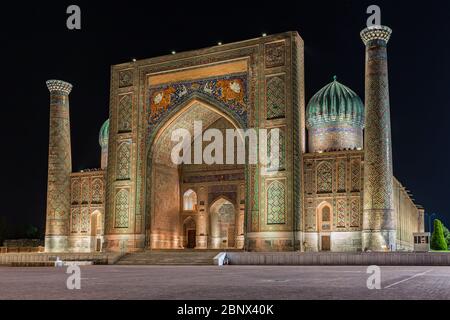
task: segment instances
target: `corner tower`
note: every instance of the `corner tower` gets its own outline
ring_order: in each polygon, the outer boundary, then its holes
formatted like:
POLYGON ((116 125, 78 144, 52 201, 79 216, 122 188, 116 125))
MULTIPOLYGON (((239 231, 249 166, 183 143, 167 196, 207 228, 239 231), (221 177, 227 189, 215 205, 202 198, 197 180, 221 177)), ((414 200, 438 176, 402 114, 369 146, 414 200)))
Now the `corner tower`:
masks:
POLYGON ((70 175, 72 170, 71 157, 70 121, 69 112, 69 95, 72 89, 72 85, 66 82, 58 80, 49 80, 46 83, 50 93, 50 107, 49 140, 48 175, 47 198, 47 212, 45 240, 45 248, 46 252, 63 252, 67 250, 67 241, 69 224, 70 206, 70 175))
POLYGON ((364 185, 363 216, 362 249, 376 251, 395 250, 396 236, 396 229, 394 212, 392 151, 388 78, 387 45, 393 30, 385 26, 370 26, 362 31, 360 35, 366 47, 365 86, 365 120, 366 124, 364 150, 364 185))

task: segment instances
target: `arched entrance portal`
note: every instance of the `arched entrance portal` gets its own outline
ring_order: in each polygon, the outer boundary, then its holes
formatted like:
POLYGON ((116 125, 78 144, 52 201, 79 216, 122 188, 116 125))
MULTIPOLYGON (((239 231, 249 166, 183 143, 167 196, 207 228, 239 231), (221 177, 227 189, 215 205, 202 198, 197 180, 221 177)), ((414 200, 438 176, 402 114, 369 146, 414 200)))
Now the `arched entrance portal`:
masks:
MULTIPOLYGON (((244 234, 243 227, 246 193, 245 186, 245 165, 216 163, 212 164, 194 164, 194 150, 199 140, 203 151, 212 141, 201 142, 201 138, 206 129, 215 129, 221 131, 225 139, 227 129, 236 129, 241 127, 233 117, 217 107, 199 100, 193 100, 175 113, 159 127, 151 142, 148 154, 147 177, 146 229, 147 237, 147 246, 152 249, 169 249, 192 248, 198 249, 236 247, 236 237, 239 236, 239 243, 242 247, 244 234), (185 129, 191 142, 191 163, 176 164, 172 160, 171 154, 173 149, 180 141, 172 142, 172 133, 178 129, 185 129), (217 238, 216 234, 225 234, 225 230, 216 231, 217 224, 227 228, 226 232, 228 236, 217 238), (228 199, 226 204, 211 206, 219 197, 228 199), (194 130, 194 121, 201 121, 202 132, 197 132, 198 125, 194 130), (229 221, 225 219, 230 209, 233 213, 229 221), (237 229, 236 216, 238 214, 241 226, 237 229), (215 223, 211 224, 211 219, 216 219, 219 224, 215 223)), ((223 146, 223 156, 227 153, 225 140, 223 146)), ((237 144, 235 139, 235 155, 237 148, 237 144)))
POLYGON ((196 247, 196 225, 195 221, 192 217, 188 217, 184 222, 183 225, 184 243, 184 247, 190 249, 192 249, 196 247))
POLYGON ((103 240, 102 215, 99 210, 95 210, 91 215, 91 219, 90 223, 91 227, 91 252, 100 252, 102 249, 103 240))
POLYGON ((330 204, 325 202, 318 206, 317 212, 319 233, 320 237, 319 238, 319 247, 321 251, 331 251, 331 243, 332 221, 332 208, 330 204))
POLYGON ((238 214, 236 213, 235 206, 229 201, 224 198, 220 198, 212 204, 209 211, 210 213, 210 228, 211 232, 210 243, 210 247, 215 249, 226 248, 235 248, 236 227, 238 218, 237 219, 238 214))

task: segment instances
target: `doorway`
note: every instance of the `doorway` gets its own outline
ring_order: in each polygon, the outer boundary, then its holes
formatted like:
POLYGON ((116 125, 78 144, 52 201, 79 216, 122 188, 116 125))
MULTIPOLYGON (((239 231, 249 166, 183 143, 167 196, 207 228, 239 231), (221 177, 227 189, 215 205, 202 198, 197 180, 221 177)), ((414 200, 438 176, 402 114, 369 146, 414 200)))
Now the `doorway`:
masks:
POLYGON ((196 225, 195 221, 193 217, 189 217, 184 221, 183 225, 184 233, 184 246, 185 248, 192 249, 196 247, 196 225))
POLYGON ((196 231, 195 229, 191 229, 187 231, 187 247, 188 249, 192 249, 195 248, 196 244, 196 231))
POLYGON ((330 236, 321 236, 321 251, 330 251, 331 247, 331 245, 330 236))

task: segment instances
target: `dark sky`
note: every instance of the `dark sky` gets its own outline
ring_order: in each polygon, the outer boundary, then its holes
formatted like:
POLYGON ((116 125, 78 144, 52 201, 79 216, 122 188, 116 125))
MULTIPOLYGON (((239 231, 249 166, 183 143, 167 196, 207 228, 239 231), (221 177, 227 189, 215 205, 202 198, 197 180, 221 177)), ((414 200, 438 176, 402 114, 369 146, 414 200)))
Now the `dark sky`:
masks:
POLYGON ((350 87, 364 99, 364 47, 358 35, 367 20, 366 9, 370 4, 378 4, 382 10, 382 23, 391 27, 394 32, 389 45, 389 55, 394 167, 395 176, 413 193, 417 203, 422 204, 428 212, 435 212, 449 224, 450 214, 447 204, 450 188, 449 116, 450 112, 450 1, 429 0, 416 5, 409 1, 332 1, 308 0, 256 2, 236 1, 201 2, 197 1, 148 1, 142 2, 127 0, 115 5, 110 1, 69 2, 61 1, 35 1, 30 5, 16 0, 11 3, 2 2, 0 14, 2 97, 0 101, 3 127, 1 203, 0 214, 17 223, 32 223, 44 229, 46 196, 49 108, 49 94, 45 84, 46 79, 58 78, 72 83, 74 87, 70 97, 71 110, 73 170, 100 167, 100 150, 98 144, 98 130, 108 114, 110 65, 131 60, 151 57, 215 45, 219 41, 226 43, 260 36, 262 32, 277 33, 296 29, 305 41, 306 94, 308 99, 336 74, 340 82, 350 87), (66 7, 71 4, 78 4, 82 11, 82 31, 69 31, 66 27, 66 7))

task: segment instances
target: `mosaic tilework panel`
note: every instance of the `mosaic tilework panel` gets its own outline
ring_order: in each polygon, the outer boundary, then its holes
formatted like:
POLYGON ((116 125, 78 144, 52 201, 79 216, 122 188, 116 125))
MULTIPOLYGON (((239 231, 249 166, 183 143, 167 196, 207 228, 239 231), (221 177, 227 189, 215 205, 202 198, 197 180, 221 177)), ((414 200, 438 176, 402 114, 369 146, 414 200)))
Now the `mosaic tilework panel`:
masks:
POLYGON ((266 80, 266 116, 268 120, 281 118, 285 118, 286 102, 286 94, 284 76, 272 76, 266 80))
POLYGON ((129 216, 129 191, 125 189, 121 189, 116 195, 115 204, 115 228, 128 228, 129 216))
POLYGON ((173 108, 188 101, 194 95, 204 96, 226 107, 228 111, 239 119, 247 126, 247 107, 248 103, 247 90, 247 74, 237 74, 223 77, 218 77, 193 81, 189 81, 154 87, 150 87, 148 97, 148 123, 150 132, 173 108))
POLYGON ((285 64, 286 59, 285 44, 284 42, 276 42, 274 43, 270 43, 265 45, 265 64, 266 68, 270 68, 284 66, 285 64))
POLYGON ((273 181, 269 186, 267 192, 267 224, 286 224, 286 218, 285 189, 285 185, 278 181, 273 181))

